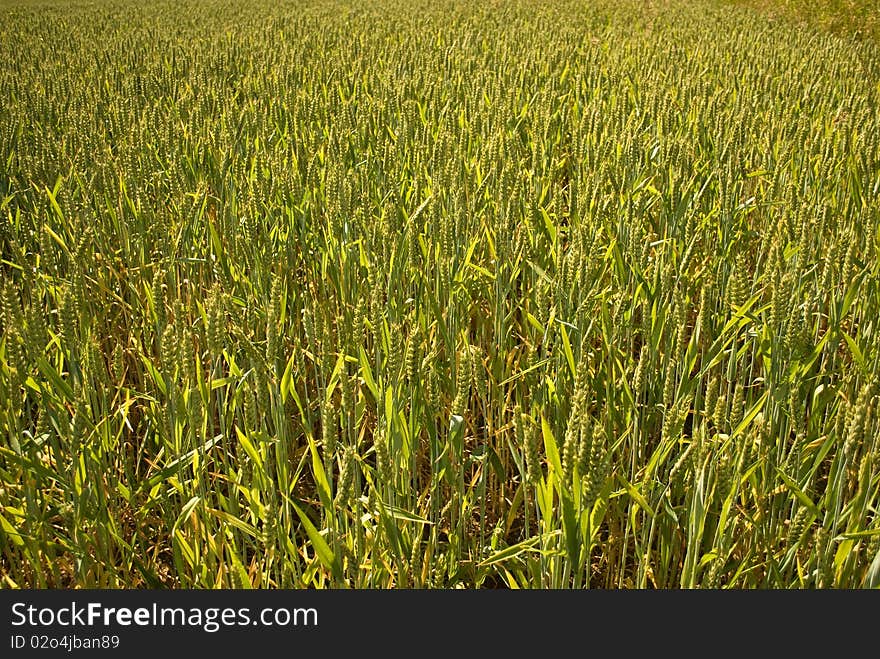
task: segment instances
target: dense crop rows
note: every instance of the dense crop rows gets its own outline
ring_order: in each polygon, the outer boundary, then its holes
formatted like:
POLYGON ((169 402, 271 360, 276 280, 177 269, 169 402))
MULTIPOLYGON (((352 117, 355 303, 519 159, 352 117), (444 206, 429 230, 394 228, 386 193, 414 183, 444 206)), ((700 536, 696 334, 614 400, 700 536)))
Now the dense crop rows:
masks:
POLYGON ((713 3, 447 2, 119 2, 0 6, 0 243, 2 282, 0 358, 0 572, 4 586, 703 587, 855 587, 880 583, 880 46, 826 34, 713 3))
POLYGON ((725 0, 729 3, 758 10, 769 20, 779 19, 790 25, 794 24, 828 31, 849 38, 864 39, 880 41, 880 6, 873 0, 725 0))

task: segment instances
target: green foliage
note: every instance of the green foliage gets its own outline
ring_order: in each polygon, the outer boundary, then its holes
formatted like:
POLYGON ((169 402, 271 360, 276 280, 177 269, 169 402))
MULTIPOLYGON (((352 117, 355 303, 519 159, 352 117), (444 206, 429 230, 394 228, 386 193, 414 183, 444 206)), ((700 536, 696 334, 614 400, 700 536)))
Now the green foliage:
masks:
POLYGON ((95 3, 5 3, 0 10, 0 271, 0 577, 3 587, 872 587, 878 584, 880 473, 880 49, 872 40, 844 38, 715 2, 429 2, 420 0, 190 3, 115 0, 95 3))
POLYGON ((722 1, 760 11, 774 20, 781 20, 838 34, 843 38, 873 39, 876 44, 880 39, 880 6, 873 0, 722 0, 722 1))

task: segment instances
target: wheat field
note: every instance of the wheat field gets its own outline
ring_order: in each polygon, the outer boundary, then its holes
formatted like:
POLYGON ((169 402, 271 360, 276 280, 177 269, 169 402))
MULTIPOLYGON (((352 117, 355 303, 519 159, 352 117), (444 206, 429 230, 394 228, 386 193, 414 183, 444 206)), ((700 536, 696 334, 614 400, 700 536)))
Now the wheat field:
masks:
POLYGON ((136 2, 132 0, 2 1, 0 7, 0 580, 4 588, 862 588, 880 586, 880 40, 838 22, 834 30, 737 2, 379 0, 136 2))

